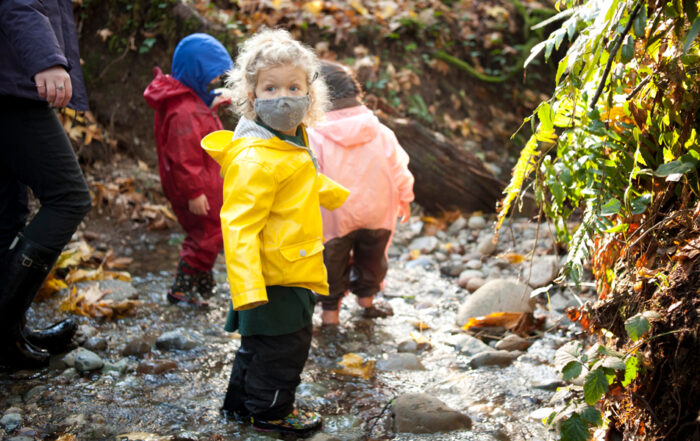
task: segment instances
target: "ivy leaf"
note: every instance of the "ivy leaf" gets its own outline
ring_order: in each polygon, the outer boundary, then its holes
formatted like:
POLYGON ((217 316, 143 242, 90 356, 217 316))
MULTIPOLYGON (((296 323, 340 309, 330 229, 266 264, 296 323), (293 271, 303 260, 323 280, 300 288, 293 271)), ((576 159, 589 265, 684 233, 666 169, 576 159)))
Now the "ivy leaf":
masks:
POLYGON ((570 418, 562 422, 561 427, 561 441, 586 441, 590 438, 587 426, 584 420, 575 412, 570 418))
POLYGON ((648 319, 641 314, 638 314, 632 317, 631 317, 625 321, 625 328, 628 334, 633 341, 636 341, 640 338, 650 329, 650 325, 648 319))
POLYGON ((620 201, 614 198, 601 207, 601 215, 606 216, 613 215, 619 213, 621 206, 620 201))
POLYGON ((585 377, 584 384, 584 398, 587 404, 592 405, 596 403, 607 391, 609 386, 608 380, 603 370, 599 368, 592 371, 585 377))
POLYGON ((578 360, 573 360, 566 364, 562 370, 563 378, 565 380, 570 380, 576 378, 581 374, 583 365, 578 360))
POLYGON ((638 375, 638 371, 639 359, 635 356, 631 356, 626 360, 625 365, 625 374, 624 379, 622 382, 622 387, 627 387, 638 375))
POLYGON ((581 411, 581 416, 584 421, 594 426, 602 426, 602 417, 600 411, 594 407, 588 406, 581 411))

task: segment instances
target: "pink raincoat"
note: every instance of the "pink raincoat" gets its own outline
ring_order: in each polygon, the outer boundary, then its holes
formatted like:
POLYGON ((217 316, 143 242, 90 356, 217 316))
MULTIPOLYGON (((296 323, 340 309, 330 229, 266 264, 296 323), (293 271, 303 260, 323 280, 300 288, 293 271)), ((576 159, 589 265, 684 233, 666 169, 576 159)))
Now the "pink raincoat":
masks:
POLYGON ((408 168, 409 158, 392 131, 380 122, 368 108, 362 105, 328 112, 325 121, 308 130, 309 143, 317 157, 321 172, 350 190, 350 194, 344 205, 332 212, 322 208, 324 241, 338 237, 342 237, 357 229, 386 229, 393 232, 400 206, 414 200, 413 187, 414 179, 408 168))

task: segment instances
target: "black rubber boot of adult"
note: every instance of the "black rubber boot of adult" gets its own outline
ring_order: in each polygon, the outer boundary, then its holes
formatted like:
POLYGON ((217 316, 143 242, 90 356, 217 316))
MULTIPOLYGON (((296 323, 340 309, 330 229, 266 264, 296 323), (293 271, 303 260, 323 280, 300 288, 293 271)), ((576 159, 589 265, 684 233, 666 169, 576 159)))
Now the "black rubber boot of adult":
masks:
POLYGON ((5 257, 5 263, 0 282, 0 332, 3 337, 0 347, 0 364, 14 368, 36 368, 46 366, 49 361, 49 353, 26 340, 24 332, 25 315, 31 304, 37 292, 43 283, 60 253, 37 244, 19 234, 10 247, 5 257))
POLYGON ((71 350, 74 346, 72 340, 78 328, 77 324, 70 319, 66 319, 47 328, 39 330, 36 330, 25 327, 24 334, 27 341, 38 347, 46 350, 52 354, 60 354, 71 350))

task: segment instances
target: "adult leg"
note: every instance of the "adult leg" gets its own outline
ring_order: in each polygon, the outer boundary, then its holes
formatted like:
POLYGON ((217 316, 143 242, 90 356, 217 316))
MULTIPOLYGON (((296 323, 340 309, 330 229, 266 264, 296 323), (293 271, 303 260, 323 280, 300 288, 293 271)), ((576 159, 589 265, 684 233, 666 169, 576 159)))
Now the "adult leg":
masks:
MULTIPOLYGON (((24 332, 25 313, 62 250, 89 209, 91 201, 88 189, 69 141, 54 112, 46 105, 35 101, 1 97, 0 102, 0 132, 3 136, 3 146, 0 150, 0 162, 4 170, 11 170, 15 185, 29 187, 42 205, 37 214, 23 230, 17 234, 6 252, 0 283, 0 329, 6 337, 0 349, 0 356, 8 365, 32 367, 43 365, 48 361, 47 353, 39 350, 26 340, 24 332)), ((1 213, 3 238, 21 223, 16 211, 6 210, 1 213)), ((58 327, 71 338, 75 325, 58 327)), ((31 332, 33 341, 40 343, 45 335, 40 332, 31 332)), ((49 332, 48 338, 55 342, 57 328, 49 332)))

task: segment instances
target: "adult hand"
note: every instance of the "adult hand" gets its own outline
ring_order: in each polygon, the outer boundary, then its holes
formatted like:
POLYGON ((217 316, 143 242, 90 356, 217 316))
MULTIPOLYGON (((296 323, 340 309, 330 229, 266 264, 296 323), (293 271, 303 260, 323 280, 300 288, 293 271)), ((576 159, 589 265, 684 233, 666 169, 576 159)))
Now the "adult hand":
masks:
POLYGON ((402 224, 405 224, 410 219, 411 211, 410 207, 410 203, 400 204, 399 212, 398 215, 402 224))
POLYGON ((36 74, 34 78, 39 96, 47 101, 51 105, 58 108, 66 106, 69 102, 72 96, 72 85, 70 77, 68 73, 63 66, 57 65, 44 70, 36 74))
POLYGON ((202 216, 207 215, 210 208, 206 195, 202 193, 202 195, 188 201, 188 207, 191 212, 196 215, 202 216))

